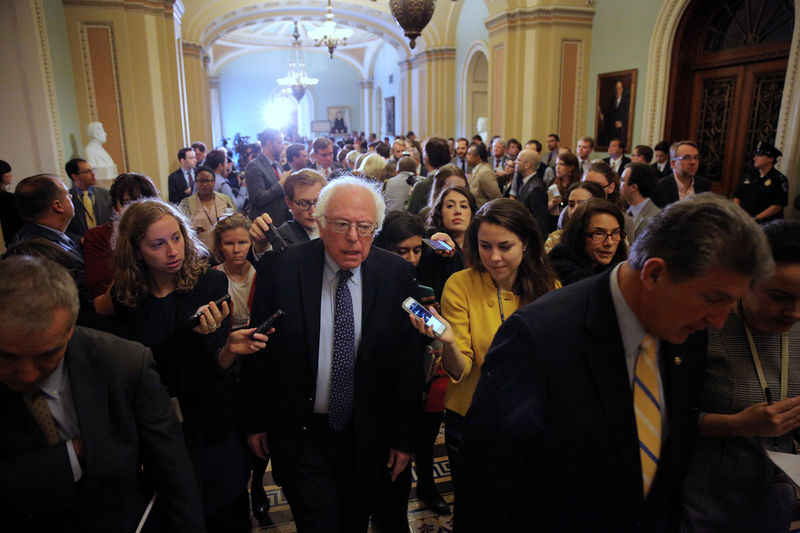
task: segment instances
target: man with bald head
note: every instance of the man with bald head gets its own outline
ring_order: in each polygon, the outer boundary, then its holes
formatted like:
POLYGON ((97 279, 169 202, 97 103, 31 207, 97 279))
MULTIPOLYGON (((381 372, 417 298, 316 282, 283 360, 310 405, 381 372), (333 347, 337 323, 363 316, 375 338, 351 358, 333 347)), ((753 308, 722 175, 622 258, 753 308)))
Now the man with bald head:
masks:
POLYGON ((281 308, 287 317, 275 325, 267 350, 242 361, 241 386, 246 408, 248 442, 255 455, 271 454, 274 477, 288 499, 298 532, 367 532, 371 507, 378 487, 394 481, 406 470, 413 449, 423 381, 421 356, 426 339, 415 334, 401 305, 415 287, 413 267, 398 256, 372 247, 373 238, 383 221, 385 209, 378 185, 349 175, 329 182, 320 192, 315 213, 321 238, 292 246, 281 254, 267 252, 259 262, 251 321, 256 325, 281 308))
POLYGON ((549 218, 547 194, 542 177, 538 171, 541 160, 540 154, 533 150, 525 149, 518 154, 515 166, 515 183, 510 195, 516 198, 527 207, 536 220, 543 238, 549 233, 549 218))

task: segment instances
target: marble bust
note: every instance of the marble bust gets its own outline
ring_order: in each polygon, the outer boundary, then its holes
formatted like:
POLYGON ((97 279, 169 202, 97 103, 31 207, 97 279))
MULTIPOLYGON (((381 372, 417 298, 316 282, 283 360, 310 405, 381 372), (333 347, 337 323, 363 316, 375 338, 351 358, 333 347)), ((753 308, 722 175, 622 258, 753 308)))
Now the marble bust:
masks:
POLYGON ((488 119, 485 117, 478 117, 476 126, 477 134, 481 136, 484 144, 488 143, 488 119))
POLYGON ((90 139, 85 148, 85 153, 86 159, 95 169, 96 176, 98 180, 113 180, 117 175, 117 167, 110 155, 102 146, 108 138, 101 122, 91 122, 86 127, 86 131, 87 135, 90 139))

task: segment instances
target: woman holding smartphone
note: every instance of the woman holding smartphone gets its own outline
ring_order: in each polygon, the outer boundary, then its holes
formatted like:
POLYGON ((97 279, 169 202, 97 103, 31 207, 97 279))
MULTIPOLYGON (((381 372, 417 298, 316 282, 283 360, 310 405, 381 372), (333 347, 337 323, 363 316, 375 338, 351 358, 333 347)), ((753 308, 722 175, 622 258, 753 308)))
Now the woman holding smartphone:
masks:
MULTIPOLYGON (((441 515, 450 515, 450 508, 439 492, 433 477, 434 458, 433 451, 436 439, 439 434, 444 408, 444 399, 448 378, 441 368, 441 343, 437 339, 428 346, 425 371, 427 383, 427 392, 424 404, 424 414, 417 447, 415 451, 415 469, 417 476, 417 496, 431 510, 441 515)), ((422 239, 425 234, 425 227, 419 216, 403 211, 391 211, 386 215, 381 231, 374 241, 374 245, 396 253, 417 267, 419 263, 424 245, 422 239)), ((392 495, 384 513, 386 523, 382 531, 404 531, 408 530, 407 505, 411 482, 409 469, 405 487, 389 491, 392 495)), ((432 305, 438 309, 438 303, 432 289, 422 285, 418 294, 411 295, 423 305, 432 305)))
POLYGON ((204 255, 206 251, 182 213, 172 205, 156 199, 145 199, 128 204, 118 224, 112 260, 114 280, 110 289, 94 301, 98 312, 116 316, 133 334, 138 341, 151 348, 162 380, 175 401, 177 414, 182 420, 183 432, 201 489, 208 531, 250 531, 246 485, 250 469, 245 441, 238 427, 236 392, 236 355, 254 352, 264 347, 267 337, 262 335, 255 341, 249 339, 250 330, 241 330, 228 335, 227 317, 229 313, 228 303, 223 301, 219 307, 214 303, 228 293, 228 280, 223 272, 208 268, 204 255), (189 320, 198 310, 201 314, 196 325, 189 320))
MULTIPOLYGON (((519 307, 530 302, 559 285, 543 251, 542 239, 535 221, 529 211, 518 201, 510 199, 495 199, 484 205, 475 215, 466 234, 467 259, 472 266, 451 276, 444 288, 441 317, 432 306, 430 311, 445 324, 446 330, 439 338, 443 345, 442 366, 451 379, 445 397, 445 435, 452 477, 457 500, 459 474, 458 457, 464 417, 470 405, 480 374, 481 365, 493 338, 503 321, 519 307)), ((412 322, 422 333, 434 337, 433 331, 421 320, 411 315, 412 322)))
POLYGON ((466 268, 464 249, 466 233, 476 209, 475 199, 467 188, 459 186, 448 186, 443 188, 428 217, 428 234, 432 240, 440 240, 448 244, 453 249, 449 252, 435 251, 427 245, 423 247, 422 257, 417 269, 417 277, 420 283, 433 288, 437 300, 441 298, 443 289, 448 278, 454 273, 466 268))

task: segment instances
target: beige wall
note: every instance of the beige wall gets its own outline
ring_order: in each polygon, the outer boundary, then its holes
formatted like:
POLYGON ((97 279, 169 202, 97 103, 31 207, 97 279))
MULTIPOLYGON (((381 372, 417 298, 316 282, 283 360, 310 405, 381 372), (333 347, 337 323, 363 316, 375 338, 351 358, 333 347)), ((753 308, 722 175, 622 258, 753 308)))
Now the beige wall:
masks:
MULTIPOLYGON (((91 3, 72 0, 64 6, 75 85, 78 113, 82 125, 95 120, 102 121, 109 136, 106 148, 115 160, 119 171, 140 171, 150 176, 166 197, 169 170, 176 165, 174 152, 182 145, 185 132, 181 103, 180 77, 175 44, 175 28, 171 4, 151 2, 134 8, 118 5, 97 8, 91 3)), ((89 140, 84 137, 83 145, 89 140)))

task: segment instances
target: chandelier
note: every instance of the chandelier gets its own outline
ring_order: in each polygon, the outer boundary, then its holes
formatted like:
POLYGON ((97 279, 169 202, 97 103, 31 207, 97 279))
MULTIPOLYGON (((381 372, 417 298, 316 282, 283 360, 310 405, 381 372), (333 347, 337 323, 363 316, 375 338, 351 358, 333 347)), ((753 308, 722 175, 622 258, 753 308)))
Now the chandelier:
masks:
POLYGON ((315 46, 323 45, 327 47, 329 52, 331 60, 335 49, 338 45, 346 45, 346 40, 353 35, 353 30, 348 28, 337 28, 332 11, 331 0, 328 0, 326 19, 318 28, 310 30, 306 33, 315 41, 315 46))
POLYGON ((306 89, 317 85, 319 80, 315 78, 311 78, 307 76, 301 44, 299 38, 300 36, 296 20, 294 23, 294 31, 292 35, 294 39, 290 53, 289 66, 287 76, 282 78, 277 79, 277 83, 284 88, 280 91, 285 94, 291 94, 298 103, 299 103, 305 93, 306 89))
POLYGON ((433 15, 435 6, 435 0, 389 0, 390 9, 395 20, 404 31, 405 35, 410 41, 409 48, 414 49, 416 45, 416 39, 420 36, 422 31, 430 21, 433 15))

